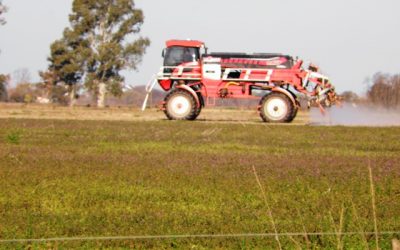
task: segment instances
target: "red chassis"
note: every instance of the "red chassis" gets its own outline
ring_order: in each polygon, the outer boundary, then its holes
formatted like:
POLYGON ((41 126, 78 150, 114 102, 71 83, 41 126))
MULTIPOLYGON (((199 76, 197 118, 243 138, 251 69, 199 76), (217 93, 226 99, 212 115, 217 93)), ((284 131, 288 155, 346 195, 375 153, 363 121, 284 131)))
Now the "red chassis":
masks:
POLYGON ((163 52, 164 64, 157 76, 157 81, 164 90, 169 92, 165 98, 162 108, 169 119, 177 119, 194 120, 201 113, 201 108, 210 103, 215 103, 215 98, 260 99, 259 111, 262 119, 267 122, 289 122, 294 119, 300 105, 297 97, 303 96, 307 98, 310 104, 319 105, 323 111, 322 105, 329 106, 336 102, 336 94, 327 77, 319 73, 317 67, 312 65, 307 69, 302 68, 303 60, 295 60, 291 57, 286 55, 261 53, 257 54, 233 53, 208 53, 203 42, 188 40, 171 40, 166 42, 166 48, 163 52), (204 54, 200 54, 200 50, 205 50, 204 54))

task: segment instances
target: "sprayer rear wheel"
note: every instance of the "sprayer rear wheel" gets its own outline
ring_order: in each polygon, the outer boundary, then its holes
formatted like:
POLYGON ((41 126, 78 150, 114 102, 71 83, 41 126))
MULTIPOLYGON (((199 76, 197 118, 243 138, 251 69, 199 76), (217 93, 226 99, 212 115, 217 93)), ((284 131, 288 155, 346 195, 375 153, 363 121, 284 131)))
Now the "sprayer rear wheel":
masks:
POLYGON ((298 107, 294 107, 292 114, 288 120, 286 121, 288 122, 292 122, 295 118, 297 115, 299 108, 298 107))
POLYGON ((291 122, 295 117, 297 113, 297 110, 293 103, 289 98, 289 97, 284 94, 280 93, 271 93, 264 96, 260 101, 260 116, 264 122, 277 123, 284 123, 291 122))
POLYGON ((194 97, 188 91, 180 89, 176 89, 167 94, 164 100, 165 102, 165 108, 164 112, 168 119, 173 120, 195 120, 200 113, 201 109, 197 108, 196 101, 194 97))

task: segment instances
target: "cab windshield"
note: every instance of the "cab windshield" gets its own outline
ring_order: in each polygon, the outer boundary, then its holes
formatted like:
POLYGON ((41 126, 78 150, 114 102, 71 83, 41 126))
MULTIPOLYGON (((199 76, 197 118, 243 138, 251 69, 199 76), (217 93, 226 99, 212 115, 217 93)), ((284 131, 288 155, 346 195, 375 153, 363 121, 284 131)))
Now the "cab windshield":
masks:
POLYGON ((198 61, 200 56, 199 54, 199 50, 198 48, 190 47, 182 47, 174 46, 176 47, 171 47, 166 49, 165 53, 164 62, 164 66, 171 66, 171 67, 180 65, 180 64, 188 62, 194 62, 198 61))

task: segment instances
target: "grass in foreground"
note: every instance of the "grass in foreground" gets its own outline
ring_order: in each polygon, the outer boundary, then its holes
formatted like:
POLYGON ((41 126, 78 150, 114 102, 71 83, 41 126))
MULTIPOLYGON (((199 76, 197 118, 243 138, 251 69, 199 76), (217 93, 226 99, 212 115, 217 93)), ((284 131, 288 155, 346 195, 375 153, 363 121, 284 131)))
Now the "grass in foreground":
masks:
MULTIPOLYGON (((368 167, 371 162, 376 195, 378 231, 398 231, 400 227, 400 128, 366 128, 248 125, 238 124, 212 124, 197 122, 123 122, 24 120, 2 119, 0 125, 0 239, 133 235, 229 234, 242 233, 274 233, 271 216, 278 232, 343 232, 358 231, 373 232, 374 228, 368 167), (265 196, 260 190, 259 183, 265 189, 265 196), (260 183, 255 179, 254 166, 260 183)), ((274 237, 237 237, 239 238, 88 241, 14 244, 6 243, 0 244, 0 248, 24 248, 29 245, 42 248, 155 248, 203 249, 214 248, 270 249, 279 247, 274 237)), ((285 249, 299 247, 316 249, 341 247, 359 249, 375 246, 374 235, 361 235, 349 236, 303 236, 279 237, 280 242, 285 249)), ((379 237, 380 248, 389 248, 391 239, 400 235, 383 235, 379 237)))

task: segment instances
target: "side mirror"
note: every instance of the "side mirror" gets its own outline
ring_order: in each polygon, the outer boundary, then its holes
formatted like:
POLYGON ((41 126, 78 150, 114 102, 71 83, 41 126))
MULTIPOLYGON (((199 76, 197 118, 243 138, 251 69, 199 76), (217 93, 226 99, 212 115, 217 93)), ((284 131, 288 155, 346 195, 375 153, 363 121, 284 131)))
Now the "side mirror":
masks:
POLYGON ((165 57, 165 53, 166 49, 163 49, 162 52, 162 57, 164 58, 165 57))

